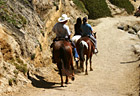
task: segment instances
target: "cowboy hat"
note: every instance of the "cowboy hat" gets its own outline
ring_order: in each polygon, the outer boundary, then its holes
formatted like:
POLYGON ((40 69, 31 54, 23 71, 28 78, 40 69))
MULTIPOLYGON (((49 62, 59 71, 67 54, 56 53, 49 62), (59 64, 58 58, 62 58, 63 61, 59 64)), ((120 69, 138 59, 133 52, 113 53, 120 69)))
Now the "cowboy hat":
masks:
POLYGON ((62 15, 58 20, 59 22, 63 22, 70 19, 71 18, 68 18, 66 14, 62 14, 62 15))

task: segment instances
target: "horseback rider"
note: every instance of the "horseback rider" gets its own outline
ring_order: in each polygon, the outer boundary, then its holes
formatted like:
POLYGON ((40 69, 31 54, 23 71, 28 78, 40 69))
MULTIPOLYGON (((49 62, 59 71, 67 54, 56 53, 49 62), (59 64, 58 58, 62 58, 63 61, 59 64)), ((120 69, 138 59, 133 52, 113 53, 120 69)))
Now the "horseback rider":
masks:
POLYGON ((83 24, 81 26, 82 32, 82 36, 86 36, 90 37, 91 40, 95 46, 95 48, 94 53, 98 53, 97 46, 97 42, 96 38, 92 35, 93 31, 93 30, 90 24, 87 23, 87 17, 84 17, 83 20, 83 24))
MULTIPOLYGON (((78 61, 79 56, 78 55, 74 42, 73 43, 70 39, 71 33, 68 26, 66 24, 70 18, 68 18, 66 14, 62 14, 62 16, 58 19, 58 23, 55 24, 52 30, 56 35, 56 39, 55 37, 54 41, 64 39, 70 41, 73 47, 73 50, 75 61, 78 61)), ((54 56, 52 58, 54 63, 55 63, 54 56)))
POLYGON ((74 26, 75 34, 73 35, 82 35, 81 25, 82 23, 81 17, 78 17, 76 21, 76 24, 74 26))

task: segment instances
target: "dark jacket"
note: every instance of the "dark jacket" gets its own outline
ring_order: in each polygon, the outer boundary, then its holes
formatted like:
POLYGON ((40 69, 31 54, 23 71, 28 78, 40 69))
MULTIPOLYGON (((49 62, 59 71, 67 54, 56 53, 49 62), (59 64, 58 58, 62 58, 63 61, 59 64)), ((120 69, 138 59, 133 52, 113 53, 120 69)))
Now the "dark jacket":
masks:
POLYGON ((75 33, 74 35, 82 35, 81 25, 76 24, 74 25, 75 33))

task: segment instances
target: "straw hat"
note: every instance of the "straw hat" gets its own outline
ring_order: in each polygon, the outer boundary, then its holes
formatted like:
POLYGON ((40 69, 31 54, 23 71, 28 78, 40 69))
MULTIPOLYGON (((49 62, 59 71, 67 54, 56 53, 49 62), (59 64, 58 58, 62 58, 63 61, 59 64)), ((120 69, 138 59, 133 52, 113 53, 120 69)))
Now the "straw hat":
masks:
POLYGON ((66 14, 62 14, 62 15, 58 20, 59 22, 63 22, 70 19, 71 18, 68 18, 66 14))

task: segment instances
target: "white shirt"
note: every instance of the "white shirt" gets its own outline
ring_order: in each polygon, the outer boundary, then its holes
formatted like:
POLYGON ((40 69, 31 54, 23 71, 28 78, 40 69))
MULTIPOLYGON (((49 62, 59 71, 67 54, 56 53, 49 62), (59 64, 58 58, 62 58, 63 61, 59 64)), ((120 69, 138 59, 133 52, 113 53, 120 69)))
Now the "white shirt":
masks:
POLYGON ((52 30, 55 34, 56 32, 56 37, 59 38, 68 38, 69 35, 70 37, 71 33, 68 26, 64 24, 60 23, 56 23, 53 28, 52 30))

